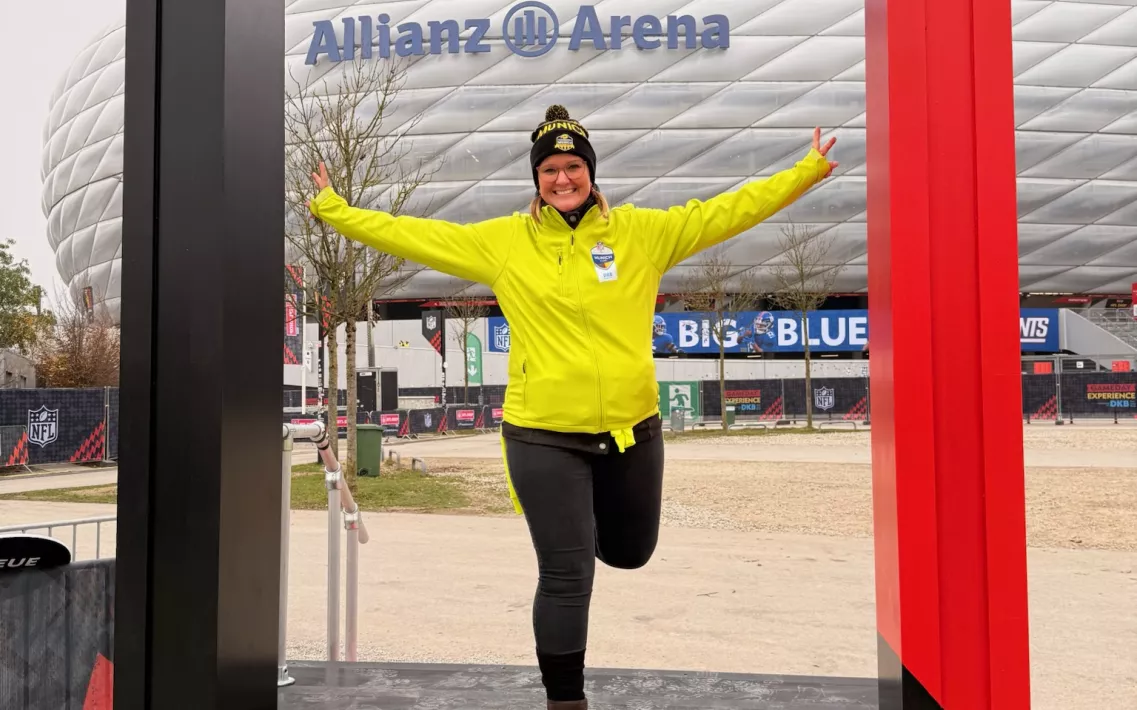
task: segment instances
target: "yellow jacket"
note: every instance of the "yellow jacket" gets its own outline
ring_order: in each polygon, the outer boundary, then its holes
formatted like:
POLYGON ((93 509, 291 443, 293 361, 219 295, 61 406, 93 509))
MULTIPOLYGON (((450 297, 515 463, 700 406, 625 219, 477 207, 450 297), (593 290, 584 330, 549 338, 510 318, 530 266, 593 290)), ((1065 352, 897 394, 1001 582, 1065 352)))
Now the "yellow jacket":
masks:
POLYGON ((564 432, 613 433, 621 452, 630 443, 630 427, 658 412, 658 388, 651 346, 653 318, 661 275, 694 254, 739 235, 793 202, 824 177, 829 168, 826 158, 813 149, 792 168, 704 201, 696 200, 665 210, 624 205, 611 209, 607 222, 593 206, 573 231, 553 207, 544 207, 540 226, 525 212, 466 224, 352 208, 328 186, 311 201, 312 213, 349 239, 450 275, 484 284, 493 290, 510 328, 509 379, 503 411, 504 420, 515 425, 564 432))

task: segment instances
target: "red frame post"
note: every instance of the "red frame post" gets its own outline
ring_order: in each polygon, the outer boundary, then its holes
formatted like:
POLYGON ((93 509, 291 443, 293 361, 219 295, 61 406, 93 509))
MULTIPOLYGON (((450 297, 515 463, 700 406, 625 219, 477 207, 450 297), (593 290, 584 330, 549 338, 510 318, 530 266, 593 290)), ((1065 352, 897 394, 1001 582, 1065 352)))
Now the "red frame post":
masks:
POLYGON ((868 249, 875 544, 881 710, 1024 710, 1030 706, 1024 485, 1022 443, 1014 113, 1010 0, 866 0, 868 195, 868 249))

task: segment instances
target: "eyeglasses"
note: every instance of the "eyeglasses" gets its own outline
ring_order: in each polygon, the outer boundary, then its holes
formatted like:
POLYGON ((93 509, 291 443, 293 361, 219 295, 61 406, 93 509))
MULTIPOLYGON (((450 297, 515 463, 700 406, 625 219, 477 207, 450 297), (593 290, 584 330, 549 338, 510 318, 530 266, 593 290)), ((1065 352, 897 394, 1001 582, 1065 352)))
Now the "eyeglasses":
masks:
POLYGON ((585 169, 585 165, 581 162, 572 162, 562 168, 558 168, 550 166, 540 168, 538 172, 541 177, 547 180, 555 180, 562 171, 571 179, 575 179, 581 175, 585 169))

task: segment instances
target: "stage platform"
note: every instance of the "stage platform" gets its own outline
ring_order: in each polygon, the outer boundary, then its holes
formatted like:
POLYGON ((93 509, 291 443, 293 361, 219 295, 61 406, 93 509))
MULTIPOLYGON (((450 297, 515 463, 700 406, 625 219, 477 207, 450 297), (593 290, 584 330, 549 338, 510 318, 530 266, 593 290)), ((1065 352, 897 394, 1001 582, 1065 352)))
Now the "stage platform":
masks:
MULTIPOLYGON (((539 675, 535 667, 507 666, 338 663, 333 667, 320 663, 295 663, 288 668, 296 683, 280 690, 280 710, 528 710, 544 710, 545 706, 539 675)), ((728 674, 722 673, 604 669, 587 669, 586 690, 590 699, 590 710, 776 710, 877 710, 877 679, 728 674)))

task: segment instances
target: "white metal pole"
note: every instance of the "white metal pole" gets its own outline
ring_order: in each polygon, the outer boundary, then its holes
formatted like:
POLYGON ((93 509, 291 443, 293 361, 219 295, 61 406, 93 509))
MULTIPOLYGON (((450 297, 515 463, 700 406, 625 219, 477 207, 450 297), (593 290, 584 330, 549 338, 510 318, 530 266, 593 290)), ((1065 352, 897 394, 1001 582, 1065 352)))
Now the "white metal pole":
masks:
POLYGON ((349 526, 347 530, 346 590, 345 611, 345 661, 350 662, 357 662, 357 632, 358 610, 357 594, 358 582, 358 530, 352 523, 345 523, 345 527, 349 526))
MULTIPOLYGON (((310 359, 308 343, 306 338, 302 337, 301 382, 301 414, 307 414, 306 397, 306 383, 308 370, 310 359)), ((306 335, 306 316, 302 321, 302 336, 306 335)))
POLYGON ((292 685, 295 681, 288 673, 286 654, 287 654, 287 620, 290 517, 291 463, 293 442, 289 428, 285 426, 283 430, 281 534, 280 576, 278 642, 278 688, 292 685))
POLYGON ((294 438, 306 438, 315 442, 325 469, 325 480, 329 504, 328 611, 328 639, 329 679, 333 678, 331 664, 339 661, 339 542, 337 515, 342 512, 348 543, 347 553, 346 628, 346 660, 353 662, 357 659, 358 583, 358 545, 367 543, 369 539, 368 531, 362 520, 361 512, 348 487, 344 484, 341 467, 330 447, 325 426, 321 421, 305 425, 284 424, 286 433, 290 432, 294 438))
POLYGON ((327 627, 328 661, 333 663, 339 661, 339 556, 340 552, 339 523, 340 508, 339 469, 326 472, 325 477, 328 494, 328 567, 327 590, 327 627))

